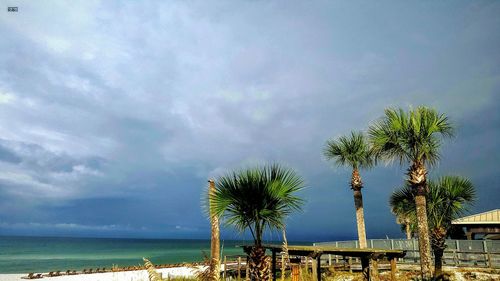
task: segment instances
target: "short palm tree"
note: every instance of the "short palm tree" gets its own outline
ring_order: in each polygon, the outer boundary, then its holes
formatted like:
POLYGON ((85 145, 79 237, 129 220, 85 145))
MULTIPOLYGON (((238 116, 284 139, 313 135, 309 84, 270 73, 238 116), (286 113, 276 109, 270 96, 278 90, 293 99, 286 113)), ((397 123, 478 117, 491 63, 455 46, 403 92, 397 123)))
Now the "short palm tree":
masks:
POLYGON ((254 241, 254 245, 249 252, 250 264, 250 274, 251 280, 270 280, 270 272, 269 257, 266 257, 262 242, 263 234, 266 229, 277 230, 284 229, 286 217, 294 211, 300 210, 303 203, 302 199, 297 196, 297 192, 304 188, 304 181, 292 170, 276 164, 258 167, 230 173, 219 178, 216 182, 216 190, 209 196, 211 212, 224 219, 225 223, 233 226, 241 232, 249 229, 254 241))
POLYGON ((373 163, 370 150, 362 132, 351 132, 350 136, 342 136, 337 139, 328 140, 324 150, 324 154, 328 160, 334 160, 338 166, 347 166, 352 168, 352 175, 350 184, 354 194, 354 202, 355 204, 358 236, 360 248, 366 248, 367 246, 365 225, 364 218, 363 202, 361 189, 364 187, 359 173, 359 169, 372 167, 373 163))
POLYGON ((390 200, 391 211, 396 217, 397 223, 401 225, 401 229, 406 235, 406 239, 411 239, 416 229, 416 218, 413 213, 408 213, 408 206, 414 206, 414 198, 412 197, 408 198, 403 196, 407 195, 405 194, 398 195, 396 191, 394 197, 395 198, 399 199, 394 201, 392 196, 390 200), (404 198, 404 200, 400 200, 399 198, 404 198))
MULTIPOLYGON (((435 278, 442 274, 442 259, 444 251, 446 247, 445 240, 449 232, 452 228, 451 222, 464 214, 470 204, 474 203, 476 196, 473 184, 466 178, 455 176, 445 176, 435 181, 430 181, 428 185, 429 189, 427 195, 427 210, 430 233, 431 246, 434 253, 435 278)), ((399 215, 403 215, 416 221, 416 208, 414 199, 415 195, 411 187, 407 185, 393 193, 390 199, 390 206, 398 210, 399 215)))
POLYGON ((431 278, 431 267, 430 244, 426 209, 427 177, 427 165, 432 166, 438 162, 442 137, 453 137, 453 128, 447 117, 433 109, 421 106, 406 113, 403 109, 386 109, 384 117, 369 128, 370 143, 377 158, 389 161, 399 160, 400 164, 410 163, 406 179, 415 193, 415 198, 418 232, 422 277, 431 278))
POLYGON ((473 204, 476 198, 476 193, 473 184, 466 178, 455 176, 446 176, 441 178, 435 182, 431 182, 429 186, 428 203, 428 213, 430 229, 431 246, 433 250, 435 258, 435 276, 441 275, 442 271, 442 261, 443 253, 446 247, 445 243, 445 239, 452 227, 451 221, 464 215, 470 205, 473 204))

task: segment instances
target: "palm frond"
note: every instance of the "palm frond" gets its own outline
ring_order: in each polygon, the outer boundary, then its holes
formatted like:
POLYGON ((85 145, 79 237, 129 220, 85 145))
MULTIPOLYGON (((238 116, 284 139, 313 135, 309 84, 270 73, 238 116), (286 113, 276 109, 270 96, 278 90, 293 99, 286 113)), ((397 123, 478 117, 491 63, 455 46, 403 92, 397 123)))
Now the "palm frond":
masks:
POLYGON ((300 176, 293 170, 282 166, 278 164, 274 164, 261 167, 256 167, 229 173, 219 178, 216 182, 216 191, 209 196, 211 212, 216 215, 223 218, 225 223, 233 226, 238 230, 242 232, 249 228, 256 242, 262 240, 262 233, 265 228, 274 229, 283 229, 286 217, 294 211, 300 210, 304 200, 295 194, 304 188, 304 182, 300 176))
POLYGON ((436 164, 440 157, 439 150, 443 138, 454 136, 453 127, 448 117, 443 114, 439 114, 436 110, 423 106, 419 106, 418 108, 405 112, 402 108, 396 109, 389 108, 385 110, 385 115, 380 119, 369 127, 368 133, 371 146, 376 159, 381 159, 389 162, 397 159, 401 164, 405 162, 414 162, 421 161, 430 165, 436 164))
MULTIPOLYGON (((443 176, 437 180, 428 182, 428 193, 426 194, 427 204, 427 209, 428 221, 430 229, 441 227, 448 229, 451 227, 451 221, 463 215, 474 202, 476 198, 476 194, 474 186, 467 178, 456 176, 443 176)), ((413 189, 408 184, 392 192, 389 202, 391 210, 396 216, 405 218, 416 221, 416 212, 413 189)))
POLYGON ((364 168, 368 168, 372 167, 374 163, 371 151, 364 135, 362 132, 351 132, 350 136, 342 136, 337 139, 328 140, 323 152, 324 156, 329 160, 334 160, 338 166, 343 166, 348 165, 353 169, 364 168))

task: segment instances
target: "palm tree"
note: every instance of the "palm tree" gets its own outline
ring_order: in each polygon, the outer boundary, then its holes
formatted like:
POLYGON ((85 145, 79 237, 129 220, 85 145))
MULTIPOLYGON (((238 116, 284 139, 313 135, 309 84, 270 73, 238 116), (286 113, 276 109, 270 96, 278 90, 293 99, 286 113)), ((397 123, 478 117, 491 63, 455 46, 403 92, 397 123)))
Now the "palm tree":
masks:
POLYGON ((406 239, 411 239, 413 234, 416 229, 416 219, 413 214, 408 214, 407 211, 408 205, 414 205, 414 197, 409 198, 403 197, 404 193, 401 197, 406 199, 404 200, 396 200, 390 199, 391 212, 396 216, 396 222, 401 225, 401 229, 406 235, 406 239))
POLYGON ((354 194, 354 202, 355 204, 358 236, 360 248, 366 248, 367 246, 362 195, 361 189, 362 189, 363 185, 359 171, 360 168, 368 168, 372 167, 373 163, 370 150, 365 138, 361 132, 351 132, 351 136, 342 136, 335 140, 333 139, 328 141, 324 150, 324 154, 328 160, 335 160, 335 163, 339 166, 349 166, 352 170, 352 175, 350 184, 354 194))
POLYGON ((251 280, 270 280, 269 257, 266 257, 262 242, 263 234, 266 229, 275 230, 284 229, 286 217, 294 211, 300 210, 303 203, 302 199, 295 194, 304 188, 304 181, 292 170, 276 164, 261 167, 251 168, 230 173, 219 178, 216 182, 216 189, 210 196, 210 211, 225 220, 226 224, 231 225, 241 232, 249 229, 254 241, 254 246, 249 250, 250 272, 251 280))
POLYGON ((446 247, 445 243, 445 239, 452 227, 451 221, 460 217, 467 211, 469 206, 475 201, 476 196, 473 184, 466 178, 455 176, 446 176, 440 178, 437 182, 433 182, 429 185, 428 204, 428 214, 429 218, 431 246, 433 250, 435 259, 435 276, 441 275, 442 271, 442 259, 444 251, 446 247))
POLYGON ((431 166, 437 163, 439 159, 439 151, 442 137, 453 137, 453 129, 447 117, 433 109, 422 106, 408 112, 401 109, 385 109, 385 116, 369 128, 370 143, 377 158, 385 159, 387 161, 399 160, 400 164, 409 162, 410 166, 407 173, 407 180, 415 194, 416 214, 417 218, 419 246, 421 264, 422 278, 431 278, 431 262, 429 234, 426 209, 427 177, 427 165, 431 166))
MULTIPOLYGON (((473 203, 476 197, 474 187, 468 179, 456 176, 443 176, 435 182, 430 180, 427 196, 427 210, 430 233, 430 240, 435 259, 435 278, 442 274, 442 259, 444 251, 446 247, 445 240, 452 228, 451 221, 463 215, 469 205, 473 203)), ((392 193, 390 200, 390 206, 398 210, 399 214, 407 217, 414 221, 416 220, 416 208, 414 199, 415 195, 411 187, 408 185, 392 193)))

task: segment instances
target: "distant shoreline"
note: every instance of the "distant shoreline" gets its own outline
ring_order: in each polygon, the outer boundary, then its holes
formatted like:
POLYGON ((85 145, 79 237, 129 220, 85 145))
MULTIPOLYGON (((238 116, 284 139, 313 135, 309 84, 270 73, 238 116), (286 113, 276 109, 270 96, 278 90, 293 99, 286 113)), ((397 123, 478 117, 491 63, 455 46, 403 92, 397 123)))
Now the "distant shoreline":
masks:
MULTIPOLYGON (((210 241, 199 239, 150 239, 78 238, 11 236, 1 236, 0 241, 0 274, 25 274, 29 272, 42 272, 75 270, 80 272, 84 269, 93 268, 105 268, 109 269, 115 266, 122 267, 143 265, 142 257, 148 258, 155 264, 175 264, 199 262, 204 261, 204 255, 210 254, 210 241)), ((223 255, 243 255, 243 250, 235 245, 249 244, 251 241, 239 240, 224 240, 223 255)))

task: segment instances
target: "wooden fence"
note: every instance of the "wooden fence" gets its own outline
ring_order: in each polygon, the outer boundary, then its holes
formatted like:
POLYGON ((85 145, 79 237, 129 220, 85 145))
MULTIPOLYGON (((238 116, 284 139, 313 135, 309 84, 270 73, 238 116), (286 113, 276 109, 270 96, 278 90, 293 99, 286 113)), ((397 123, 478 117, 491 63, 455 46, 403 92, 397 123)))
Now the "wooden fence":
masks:
MULTIPOLYGON (((500 269, 500 241, 496 240, 454 240, 448 239, 446 242, 447 247, 444 253, 443 262, 444 266, 470 266, 492 268, 500 269)), ((369 239, 367 245, 372 248, 393 249, 401 249, 407 252, 406 256, 398 261, 399 263, 415 264, 419 263, 418 241, 415 239, 369 239)), ((328 242, 314 243, 315 246, 327 245, 339 247, 359 247, 358 241, 338 241, 334 242, 328 242)), ((333 257, 331 255, 325 263, 330 264, 332 259, 337 262, 343 257, 333 257)))

